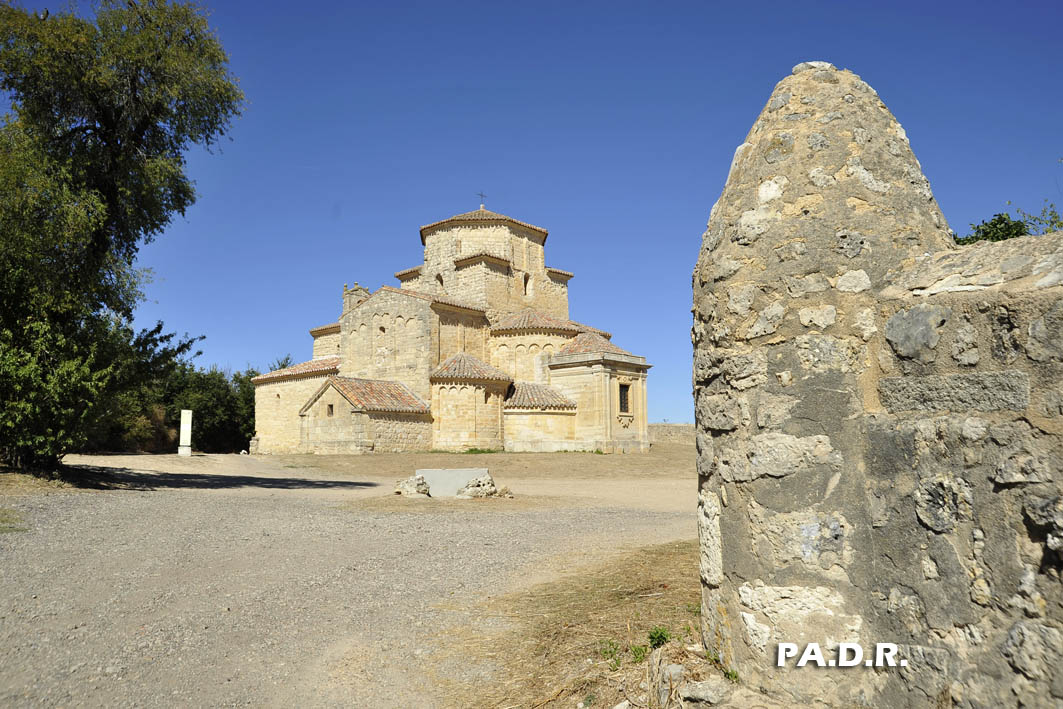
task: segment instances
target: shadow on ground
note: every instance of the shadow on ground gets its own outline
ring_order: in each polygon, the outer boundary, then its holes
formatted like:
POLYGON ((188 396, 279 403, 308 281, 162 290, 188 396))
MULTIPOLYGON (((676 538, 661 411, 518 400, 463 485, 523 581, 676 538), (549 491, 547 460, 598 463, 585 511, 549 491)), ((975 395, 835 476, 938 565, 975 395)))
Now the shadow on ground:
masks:
POLYGON ((380 483, 359 481, 311 479, 288 477, 272 477, 237 475, 223 475, 204 473, 177 473, 133 470, 128 468, 117 468, 83 465, 67 465, 59 472, 59 476, 65 483, 79 488, 98 489, 154 490, 168 488, 211 489, 223 489, 244 487, 271 489, 358 489, 376 487, 380 483))

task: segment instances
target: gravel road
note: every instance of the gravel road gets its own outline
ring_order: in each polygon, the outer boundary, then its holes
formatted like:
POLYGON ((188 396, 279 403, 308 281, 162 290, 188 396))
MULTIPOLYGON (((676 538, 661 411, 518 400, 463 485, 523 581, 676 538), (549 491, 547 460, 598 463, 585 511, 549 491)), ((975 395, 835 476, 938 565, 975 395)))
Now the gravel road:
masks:
MULTIPOLYGON (((624 471, 623 456, 616 456, 614 479, 581 478, 572 457, 541 455, 539 467, 564 466, 572 475, 536 475, 534 467, 505 475, 506 460, 491 463, 493 475, 516 492, 517 499, 442 503, 388 497, 396 477, 373 472, 371 459, 342 472, 317 466, 314 459, 275 459, 241 456, 141 456, 73 457, 68 463, 96 466, 103 489, 0 488, 0 508, 17 511, 25 530, 0 534, 0 706, 301 706, 430 707, 447 705, 434 691, 425 663, 442 630, 455 624, 487 622, 471 610, 476 600, 551 577, 620 548, 694 537, 694 475, 683 446, 675 448, 651 477, 624 471)), ((491 681, 484 667, 457 665, 443 669, 469 682, 491 681)))

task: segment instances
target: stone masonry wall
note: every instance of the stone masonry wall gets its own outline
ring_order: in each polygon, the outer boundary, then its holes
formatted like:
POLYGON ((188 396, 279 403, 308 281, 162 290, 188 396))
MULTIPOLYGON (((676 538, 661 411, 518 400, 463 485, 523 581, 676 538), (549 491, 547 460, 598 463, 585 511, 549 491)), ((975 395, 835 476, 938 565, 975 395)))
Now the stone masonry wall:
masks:
POLYGON ((747 682, 790 697, 791 703, 836 706, 941 707, 1057 706, 1063 698, 1063 593, 1060 586, 1063 510, 1063 234, 956 248, 901 127, 868 85, 851 73, 814 61, 800 65, 779 84, 736 156, 722 196, 712 210, 694 276, 694 375, 699 481, 703 641, 747 682), (781 643, 898 642, 905 668, 800 669, 775 667, 776 645, 781 643))
POLYGON ((468 225, 443 229, 427 234, 422 273, 416 278, 407 278, 402 284, 403 288, 441 294, 486 308, 491 318, 530 307, 552 316, 568 319, 568 296, 567 285, 549 276, 545 269, 545 252, 542 234, 522 227, 499 225, 468 225), (485 254, 507 261, 510 266, 478 263, 455 266, 455 260, 485 254), (529 281, 525 288, 525 275, 529 281))
POLYGON ((383 290, 355 309, 344 313, 341 319, 341 359, 340 375, 359 378, 396 380, 405 384, 426 401, 430 394, 428 376, 435 364, 427 354, 432 352, 432 331, 436 317, 427 301, 383 290))
POLYGON ((502 429, 502 405, 508 382, 433 382, 432 387, 431 409, 432 413, 432 449, 463 451, 472 448, 497 450, 503 448, 502 429))
POLYGON ((432 424, 430 415, 373 412, 368 415, 367 434, 374 452, 402 452, 431 450, 432 444, 432 424))
POLYGON ((649 438, 652 443, 663 442, 670 442, 694 445, 695 439, 695 424, 650 423, 648 427, 649 438))
POLYGON ((571 338, 561 334, 536 332, 534 333, 509 333, 492 335, 488 343, 490 350, 490 363, 511 375, 516 380, 549 384, 549 373, 547 365, 553 355, 571 338))
POLYGON ((317 359, 323 357, 336 356, 340 355, 341 336, 339 332, 318 336, 313 339, 312 354, 312 359, 317 359))
POLYGON ((265 454, 295 453, 299 450, 301 442, 301 418, 298 412, 326 380, 326 374, 318 376, 284 381, 263 383, 255 387, 255 418, 256 436, 259 440, 258 453, 265 454))
POLYGON ((366 414, 361 411, 355 411, 349 401, 333 387, 328 387, 300 417, 301 452, 310 452, 322 454, 356 454, 365 452, 369 444, 369 439, 366 414))
POLYGON ((586 444, 575 439, 575 411, 537 410, 511 410, 504 412, 503 418, 505 450, 511 452, 549 452, 579 450, 587 450, 586 444))

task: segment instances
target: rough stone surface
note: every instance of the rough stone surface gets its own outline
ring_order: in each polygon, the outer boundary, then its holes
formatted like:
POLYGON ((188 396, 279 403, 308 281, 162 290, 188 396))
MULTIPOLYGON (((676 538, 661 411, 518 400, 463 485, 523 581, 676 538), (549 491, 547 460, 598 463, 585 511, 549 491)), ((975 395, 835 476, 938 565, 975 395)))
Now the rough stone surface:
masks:
POLYGON ((684 703, 684 707, 695 709, 721 705, 730 697, 733 691, 733 684, 724 678, 720 677, 714 677, 708 680, 693 682, 688 682, 679 688, 679 697, 684 703))
POLYGON ((906 359, 915 359, 921 362, 929 362, 934 360, 936 347, 940 339, 940 330, 946 323, 951 313, 950 308, 925 304, 919 304, 907 310, 897 313, 887 320, 885 328, 885 337, 897 355, 906 359))
POLYGON ((1056 706, 1063 702, 1063 479, 1063 233, 957 247, 900 125, 867 83, 826 63, 805 62, 779 83, 735 156, 723 193, 710 214, 693 280, 694 379, 702 585, 701 632, 703 646, 743 678, 727 705, 942 707, 1056 706), (844 673, 775 667, 774 647, 779 642, 897 642, 908 666, 881 671, 859 668, 844 673))
POLYGON ((430 488, 423 475, 414 475, 409 478, 398 481, 395 494, 414 497, 430 497, 430 488))
POLYGON ((483 475, 469 481, 457 491, 456 497, 466 499, 497 496, 499 491, 490 475, 483 475))
POLYGON ((959 412, 970 410, 986 411, 1009 410, 1024 411, 1029 404, 1030 394, 1029 376, 1024 372, 1014 371, 968 374, 938 375, 882 378, 879 383, 880 396, 886 409, 890 411, 942 411, 949 410, 959 412))
POLYGON ((808 307, 800 309, 799 314, 799 318, 802 325, 809 327, 825 328, 835 323, 837 316, 836 308, 832 305, 826 305, 817 307, 808 307))

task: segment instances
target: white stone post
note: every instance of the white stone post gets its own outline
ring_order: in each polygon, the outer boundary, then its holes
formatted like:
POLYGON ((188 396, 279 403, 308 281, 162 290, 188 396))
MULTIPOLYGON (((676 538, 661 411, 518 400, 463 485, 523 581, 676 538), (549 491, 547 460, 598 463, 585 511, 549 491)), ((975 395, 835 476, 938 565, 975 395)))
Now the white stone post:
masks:
POLYGON ((181 410, 180 434, 178 456, 191 456, 192 410, 181 410))

